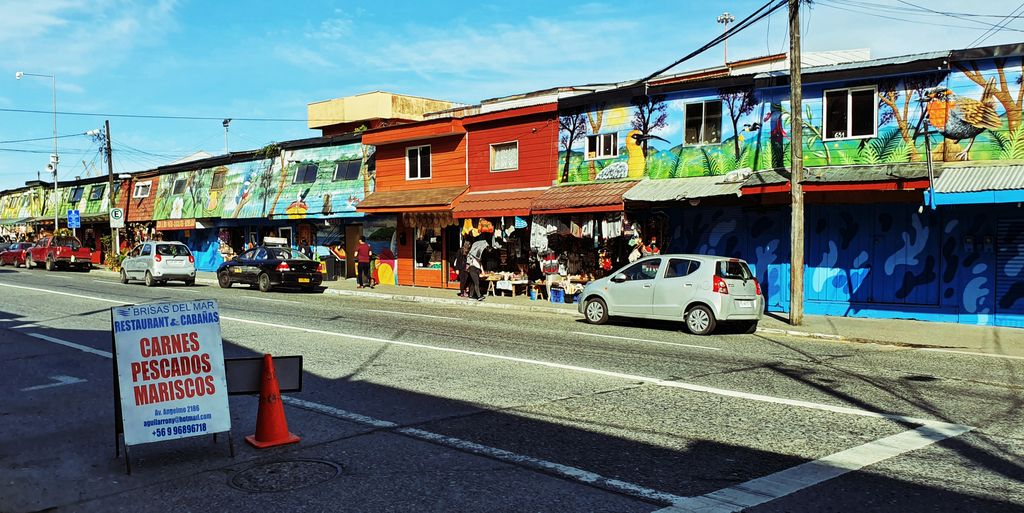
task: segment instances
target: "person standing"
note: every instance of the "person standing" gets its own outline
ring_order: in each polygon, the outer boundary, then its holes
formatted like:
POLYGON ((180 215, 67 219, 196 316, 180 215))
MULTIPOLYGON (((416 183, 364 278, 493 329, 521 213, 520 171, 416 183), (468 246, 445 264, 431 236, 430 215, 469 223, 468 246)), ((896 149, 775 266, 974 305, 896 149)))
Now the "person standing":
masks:
POLYGON ((483 301, 485 297, 481 292, 480 287, 480 277, 483 271, 481 261, 471 251, 467 256, 466 262, 467 268, 467 273, 469 277, 470 283, 469 297, 478 301, 483 301))
POLYGON ((301 239, 299 246, 299 251, 305 256, 310 259, 313 259, 313 252, 307 241, 305 239, 301 239))
POLYGON ((469 277, 467 265, 467 260, 470 244, 467 240, 459 250, 453 264, 453 268, 457 271, 457 275, 459 283, 459 297, 467 297, 468 293, 469 277))
POLYGON ((374 288, 373 280, 370 274, 370 268, 372 249, 366 241, 364 236, 360 236, 358 245, 355 252, 357 260, 358 274, 357 276, 358 288, 374 288))

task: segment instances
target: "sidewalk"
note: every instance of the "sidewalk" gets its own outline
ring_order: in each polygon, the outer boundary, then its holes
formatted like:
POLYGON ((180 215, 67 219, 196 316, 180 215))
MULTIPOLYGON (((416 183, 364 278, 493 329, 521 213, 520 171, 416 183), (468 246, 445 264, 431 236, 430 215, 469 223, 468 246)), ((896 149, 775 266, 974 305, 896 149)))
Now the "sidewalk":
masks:
MULTIPOLYGON (((1001 355, 1024 359, 1024 329, 903 320, 869 319, 843 317, 805 316, 803 325, 794 327, 787 324, 785 314, 768 313, 760 323, 758 332, 766 335, 781 334, 827 340, 875 343, 910 347, 1001 355)), ((527 297, 489 296, 482 302, 457 297, 456 292, 452 290, 405 286, 378 286, 372 290, 358 289, 355 279, 324 282, 325 293, 400 301, 454 305, 470 308, 495 309, 536 312, 575 316, 579 316, 576 304, 553 303, 543 300, 531 300, 527 297)), ((197 282, 216 285, 216 277, 214 272, 198 272, 197 282)), ((112 274, 102 268, 101 272, 112 274)))

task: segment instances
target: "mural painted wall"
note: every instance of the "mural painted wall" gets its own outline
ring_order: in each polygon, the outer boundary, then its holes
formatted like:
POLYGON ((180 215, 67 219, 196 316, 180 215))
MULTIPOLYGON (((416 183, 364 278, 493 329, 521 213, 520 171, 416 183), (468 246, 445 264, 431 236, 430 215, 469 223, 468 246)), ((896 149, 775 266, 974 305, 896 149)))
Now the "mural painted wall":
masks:
POLYGON ((285 151, 283 155, 284 165, 281 158, 262 159, 162 175, 157 191, 154 219, 223 218, 265 218, 269 216, 295 218, 327 218, 355 212, 355 206, 373 186, 373 178, 366 168, 367 157, 361 144, 355 143, 340 146, 309 148, 285 151))
MULTIPOLYGON (((805 283, 806 312, 812 314, 870 317, 889 317, 1022 327, 1024 323, 1024 276, 1019 276, 1024 254, 1024 216, 1015 205, 963 206, 918 212, 916 204, 878 204, 870 205, 808 205, 805 283)), ((769 311, 788 311, 789 303, 788 209, 776 208, 707 207, 670 209, 669 253, 705 253, 746 259, 762 285, 769 311)))
MULTIPOLYGON (((922 116, 930 122, 933 159, 943 161, 1024 159, 1024 129, 1021 125, 1024 96, 1022 58, 955 62, 948 71, 922 73, 900 77, 867 77, 853 81, 805 84, 802 123, 805 166, 815 166, 912 162, 926 159, 922 116)), ((734 87, 698 90, 636 98, 616 104, 603 103, 560 111, 558 181, 571 182, 650 177, 654 179, 720 175, 742 168, 757 170, 788 166, 790 118, 788 88, 734 87)))
POLYGON ((44 190, 38 186, 30 189, 8 192, 0 196, 0 219, 7 220, 14 220, 42 216, 45 211, 49 211, 52 216, 52 209, 48 209, 53 190, 44 190))

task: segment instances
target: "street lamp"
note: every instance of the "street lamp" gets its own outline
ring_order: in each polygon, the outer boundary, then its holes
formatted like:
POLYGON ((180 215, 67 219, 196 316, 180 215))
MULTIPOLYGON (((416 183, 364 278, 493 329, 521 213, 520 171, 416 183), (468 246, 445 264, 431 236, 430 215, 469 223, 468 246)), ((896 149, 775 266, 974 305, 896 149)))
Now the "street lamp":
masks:
MULTIPOLYGON (((724 25, 724 29, 727 33, 728 28, 728 24, 735 21, 735 17, 728 12, 724 12, 716 18, 716 21, 724 25)), ((724 54, 725 64, 728 65, 728 40, 727 36, 724 40, 724 54)))
POLYGON ((55 75, 28 73, 17 71, 14 77, 18 80, 25 76, 30 76, 50 78, 52 86, 53 112, 53 152, 48 169, 53 172, 54 178, 54 219, 55 223, 54 230, 55 235, 59 225, 59 214, 58 209, 59 205, 58 182, 57 168, 59 161, 59 157, 57 145, 57 115, 56 100, 55 75))

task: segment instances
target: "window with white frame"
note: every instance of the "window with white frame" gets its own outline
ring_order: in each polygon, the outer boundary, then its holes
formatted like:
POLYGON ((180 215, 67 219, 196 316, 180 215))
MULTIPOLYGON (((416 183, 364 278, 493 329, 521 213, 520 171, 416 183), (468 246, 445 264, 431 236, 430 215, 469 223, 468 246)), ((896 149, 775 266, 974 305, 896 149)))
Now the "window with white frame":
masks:
POLYGON ((176 179, 173 185, 171 195, 179 195, 185 192, 187 181, 185 178, 176 179))
POLYGON ((586 136, 586 160, 609 158, 613 158, 618 156, 618 146, 617 133, 606 133, 586 136))
POLYGON ((149 196, 151 191, 152 183, 151 181, 146 181, 144 182, 139 182, 134 185, 133 193, 132 197, 136 199, 145 198, 149 196))
POLYGON ((293 182, 295 184, 300 184, 313 183, 316 181, 318 170, 318 163, 312 162, 307 163, 300 163, 297 167, 295 176, 293 182))
POLYGON ((824 140, 830 140, 875 137, 877 130, 877 90, 875 86, 866 87, 825 90, 823 100, 823 110, 824 140))
POLYGON ((361 165, 361 159, 352 159, 337 162, 333 180, 336 181, 343 181, 354 180, 358 178, 361 165))
POLYGON ((92 186, 90 190, 90 195, 89 200, 98 200, 102 199, 105 190, 106 184, 97 184, 92 186))
POLYGON ((684 143, 688 145, 717 144, 721 142, 722 113, 722 102, 717 100, 684 104, 684 143))
POLYGON ((490 171, 506 171, 518 169, 518 141, 511 142, 494 144, 490 144, 490 171))
POLYGON ((71 191, 69 198, 69 202, 79 202, 84 192, 84 186, 75 186, 71 191))
POLYGON ((431 176, 431 150, 430 146, 420 146, 418 147, 408 147, 406 150, 407 155, 406 162, 406 173, 407 179, 429 179, 431 176))

